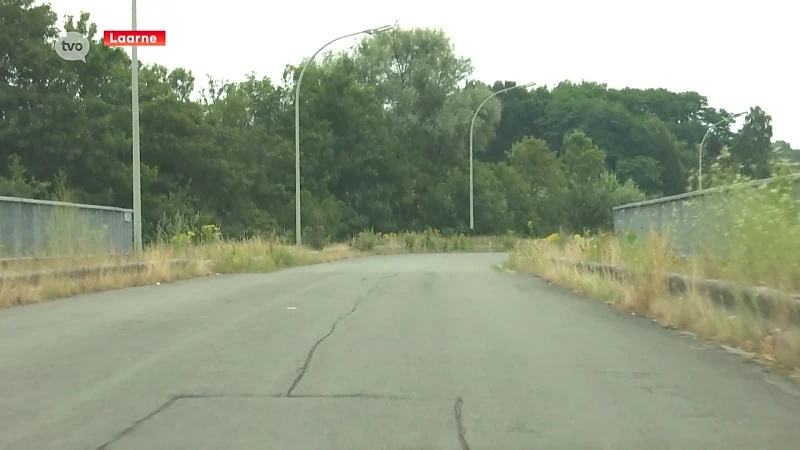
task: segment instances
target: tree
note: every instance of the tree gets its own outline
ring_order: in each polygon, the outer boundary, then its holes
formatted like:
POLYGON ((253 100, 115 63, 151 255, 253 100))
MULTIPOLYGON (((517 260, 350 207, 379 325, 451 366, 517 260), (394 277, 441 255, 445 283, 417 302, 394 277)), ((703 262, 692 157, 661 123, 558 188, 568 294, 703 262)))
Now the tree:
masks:
POLYGON ((657 162, 660 169, 659 177, 661 190, 658 194, 673 195, 685 192, 685 186, 688 173, 683 162, 691 157, 684 143, 679 142, 663 121, 652 115, 644 118, 641 123, 634 131, 633 141, 638 143, 639 151, 652 160, 657 162))
POLYGON ((8 168, 9 176, 7 177, 0 176, 0 196, 7 196, 27 198, 39 198, 46 193, 49 183, 45 182, 40 182, 34 178, 28 176, 27 170, 18 154, 9 156, 9 164, 8 168))
MULTIPOLYGON (((442 30, 397 28, 364 39, 351 50, 324 54, 308 65, 300 95, 302 231, 318 242, 346 238, 369 227, 386 233, 437 227, 448 233, 469 229, 469 131, 476 108, 493 93, 516 84, 512 79, 487 83, 471 78, 472 62, 457 51, 442 30)), ((601 83, 564 81, 554 86, 509 90, 486 101, 475 120, 474 209, 476 232, 545 235, 563 228, 579 231, 610 228, 612 206, 649 197, 684 192, 697 161, 697 147, 709 126, 730 115, 723 109, 715 109, 697 92, 674 93, 663 89, 612 89, 601 83)), ((240 80, 196 80, 190 69, 146 62, 140 64, 141 179, 145 237, 153 240, 172 218, 186 216, 199 223, 216 223, 229 237, 293 231, 295 216, 294 167, 294 95, 299 65, 288 65, 281 81, 244 73, 240 80)), ((60 199, 131 208, 130 58, 124 50, 103 46, 88 12, 59 22, 50 7, 27 0, 0 0, 0 161, 0 194, 60 199), (65 30, 79 31, 93 43, 85 64, 60 60, 50 45, 65 30)), ((706 142, 705 157, 711 185, 787 169, 774 161, 800 161, 787 143, 771 143, 770 118, 756 106, 739 134, 717 125, 706 142)))
POLYGON ((548 234, 556 230, 565 218, 566 176, 561 162, 549 148, 545 140, 527 137, 513 145, 509 152, 508 159, 508 165, 523 179, 517 182, 522 189, 523 198, 518 194, 516 195, 528 217, 527 221, 524 216, 517 218, 516 229, 524 230, 533 235, 539 235, 548 234))
POLYGON ((731 155, 742 167, 742 172, 745 176, 755 179, 768 178, 771 174, 772 146, 771 142, 772 136, 771 116, 767 115, 759 106, 751 108, 745 119, 745 124, 735 138, 730 150, 731 155))
MULTIPOLYGON (((507 151, 513 143, 517 142, 526 136, 542 135, 543 130, 536 125, 544 115, 544 110, 549 92, 546 88, 541 87, 531 93, 525 89, 512 89, 497 95, 496 97, 502 104, 502 116, 496 128, 495 135, 489 144, 487 152, 477 155, 481 160, 493 162, 503 161, 507 151)), ((498 82, 493 85, 491 90, 495 92, 517 85, 512 81, 498 82)))
POLYGON ((605 152, 594 145, 591 139, 582 132, 576 131, 564 137, 564 155, 563 159, 566 169, 577 183, 588 183, 597 179, 605 170, 605 152))
POLYGON ((566 199, 567 207, 567 228, 577 232, 603 230, 613 226, 611 208, 620 204, 644 200, 645 196, 631 180, 621 186, 616 177, 605 168, 605 152, 596 146, 591 139, 581 132, 573 132, 564 138, 564 163, 568 178, 566 199))
POLYGON ((750 177, 742 174, 742 166, 732 155, 726 146, 714 160, 711 165, 707 177, 704 177, 704 188, 718 187, 750 181, 750 177))

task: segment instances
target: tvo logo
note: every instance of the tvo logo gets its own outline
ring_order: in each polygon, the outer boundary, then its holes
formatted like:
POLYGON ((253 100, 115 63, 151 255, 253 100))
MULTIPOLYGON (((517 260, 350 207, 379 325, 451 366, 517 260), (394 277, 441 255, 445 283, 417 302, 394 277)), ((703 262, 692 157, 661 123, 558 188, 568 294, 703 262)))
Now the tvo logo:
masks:
POLYGON ((59 37, 55 44, 55 50, 59 57, 68 61, 81 61, 86 62, 85 59, 90 47, 90 43, 88 39, 80 33, 72 31, 74 32, 68 32, 64 35, 59 37))

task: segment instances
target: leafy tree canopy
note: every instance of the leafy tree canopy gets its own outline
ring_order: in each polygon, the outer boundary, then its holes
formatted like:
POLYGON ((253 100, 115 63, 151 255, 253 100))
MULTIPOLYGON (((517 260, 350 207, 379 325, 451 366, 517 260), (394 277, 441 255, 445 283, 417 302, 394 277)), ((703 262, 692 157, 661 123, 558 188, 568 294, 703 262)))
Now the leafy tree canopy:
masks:
MULTIPOLYGON (((776 160, 800 161, 788 142, 772 142, 771 118, 760 107, 751 108, 743 129, 735 134, 726 126, 727 111, 709 106, 706 97, 694 92, 673 93, 664 89, 613 89, 599 83, 565 81, 551 88, 512 89, 489 100, 479 111, 474 132, 475 158, 474 180, 476 232, 499 234, 511 232, 541 235, 563 228, 577 231, 610 227, 612 205, 690 190, 696 174, 698 147, 710 126, 721 121, 704 142, 704 170, 713 170, 712 184, 734 179, 770 177, 776 160)), ((487 84, 469 79, 473 69, 470 59, 457 54, 442 30, 397 28, 364 39, 350 51, 322 55, 309 65, 302 84, 300 99, 303 225, 320 228, 332 238, 344 238, 367 228, 388 232, 436 227, 445 231, 466 231, 469 221, 469 126, 477 107, 494 92, 516 84, 506 80, 487 84)), ((130 60, 123 50, 105 47, 87 12, 60 22, 48 5, 34 5, 32 0, 0 0, 0 162, 0 195, 61 199, 131 208, 130 60), (55 37, 64 30, 80 31, 93 42, 86 64, 60 60, 52 48, 55 37)), ((140 90, 143 210, 145 233, 152 237, 161 218, 181 213, 219 224, 228 235, 246 235, 294 229, 294 87, 303 61, 288 66, 281 81, 249 75, 241 81, 197 80, 190 70, 146 63, 140 67, 140 90)))

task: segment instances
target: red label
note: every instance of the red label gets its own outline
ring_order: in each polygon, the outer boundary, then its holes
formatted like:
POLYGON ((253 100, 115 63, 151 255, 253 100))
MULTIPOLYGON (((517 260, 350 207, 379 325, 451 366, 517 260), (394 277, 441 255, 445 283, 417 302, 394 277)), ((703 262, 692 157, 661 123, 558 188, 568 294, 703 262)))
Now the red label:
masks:
POLYGON ((166 42, 166 31, 132 30, 106 30, 104 33, 104 45, 113 47, 126 46, 165 46, 166 42))

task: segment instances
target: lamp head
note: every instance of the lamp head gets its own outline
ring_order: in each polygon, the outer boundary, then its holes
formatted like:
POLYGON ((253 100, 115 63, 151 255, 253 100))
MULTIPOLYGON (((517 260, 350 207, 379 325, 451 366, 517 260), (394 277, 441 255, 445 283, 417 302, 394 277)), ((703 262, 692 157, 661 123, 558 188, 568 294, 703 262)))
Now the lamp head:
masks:
POLYGON ((365 33, 370 35, 372 36, 389 30, 393 28, 394 27, 390 25, 386 25, 384 26, 383 26, 371 29, 365 31, 365 33))

